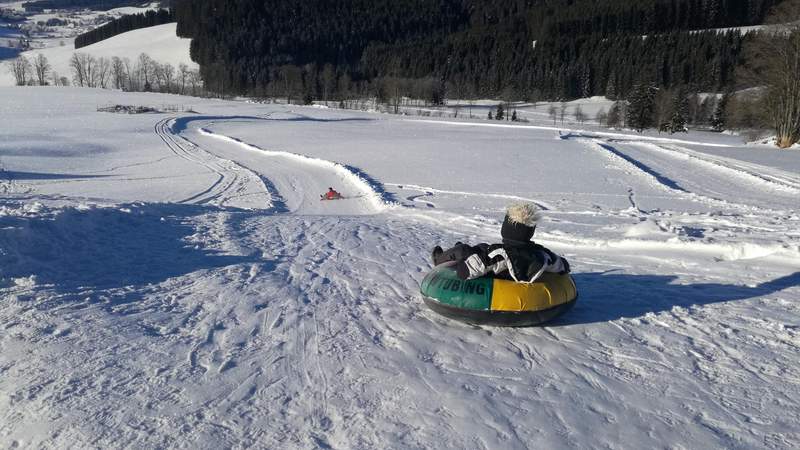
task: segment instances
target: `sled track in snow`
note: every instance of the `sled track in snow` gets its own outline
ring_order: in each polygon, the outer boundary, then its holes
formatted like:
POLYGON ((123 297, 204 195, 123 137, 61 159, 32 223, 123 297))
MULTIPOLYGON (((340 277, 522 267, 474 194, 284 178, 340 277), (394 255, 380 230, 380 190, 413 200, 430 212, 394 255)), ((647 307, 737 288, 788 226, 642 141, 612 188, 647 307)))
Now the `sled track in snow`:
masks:
POLYGON ((677 191, 683 193, 690 193, 675 181, 664 176, 647 165, 642 162, 631 157, 609 144, 604 142, 594 141, 594 144, 607 151, 630 164, 640 171, 653 178, 659 184, 673 191, 677 191))
POLYGON ((200 127, 196 130, 202 136, 233 144, 244 150, 255 152, 268 157, 277 158, 295 165, 297 169, 302 172, 304 168, 317 168, 332 174, 339 179, 346 182, 358 192, 346 198, 364 198, 374 212, 380 212, 386 208, 396 204, 395 198, 385 190, 382 184, 359 169, 354 167, 323 159, 290 152, 265 149, 237 138, 218 133, 207 128, 200 127))
POLYGON ((492 198, 508 201, 527 202, 534 204, 543 211, 548 211, 555 208, 540 200, 515 195, 490 193, 473 192, 438 189, 436 188, 404 183, 386 183, 387 186, 392 186, 413 191, 418 191, 424 193, 419 195, 408 197, 407 200, 412 201, 420 201, 424 203, 432 203, 426 199, 422 199, 422 197, 429 197, 435 194, 454 195, 471 197, 492 198))
POLYGON ((636 145, 667 154, 672 154, 677 157, 685 157, 701 165, 723 174, 740 179, 745 182, 761 184, 768 188, 794 194, 800 194, 800 179, 795 178, 788 174, 780 175, 768 173, 775 170, 755 164, 747 164, 721 157, 712 157, 677 145, 643 142, 636 145))
POLYGON ((221 186, 225 180, 225 175, 218 170, 201 161, 196 157, 181 144, 177 140, 171 132, 169 128, 169 123, 173 118, 166 118, 156 123, 154 127, 155 133, 159 136, 169 149, 173 153, 177 156, 193 163, 201 165, 213 172, 217 175, 217 180, 205 190, 193 196, 179 201, 178 203, 205 203, 207 199, 213 198, 217 195, 209 195, 221 186))
MULTIPOLYGON (((602 150, 613 162, 617 167, 634 169, 631 173, 649 179, 652 185, 659 187, 665 191, 688 200, 716 207, 734 208, 746 211, 779 212, 774 210, 719 198, 695 192, 684 187, 675 180, 661 173, 649 165, 627 154, 618 147, 613 146, 610 142, 598 139, 590 139, 578 137, 572 137, 571 139, 578 139, 584 142, 591 148, 602 150)), ((630 143, 633 145, 650 147, 651 143, 630 143)), ((665 152, 669 151, 659 147, 660 151, 665 152)))
POLYGON ((201 166, 216 175, 216 181, 203 191, 179 201, 178 203, 213 204, 219 206, 224 206, 232 200, 247 195, 253 195, 247 191, 247 185, 256 180, 263 190, 262 194, 266 196, 266 207, 273 208, 271 192, 264 180, 246 168, 230 160, 220 158, 202 149, 193 143, 175 134, 172 129, 172 124, 176 118, 170 117, 157 122, 154 127, 154 131, 166 145, 172 153, 190 162, 201 166))

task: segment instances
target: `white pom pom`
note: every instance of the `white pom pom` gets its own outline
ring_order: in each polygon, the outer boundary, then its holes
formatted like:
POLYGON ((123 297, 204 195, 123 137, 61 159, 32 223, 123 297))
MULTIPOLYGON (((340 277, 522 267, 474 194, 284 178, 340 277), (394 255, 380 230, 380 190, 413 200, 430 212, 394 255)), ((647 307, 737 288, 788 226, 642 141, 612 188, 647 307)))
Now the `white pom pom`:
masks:
POLYGON ((509 206, 507 212, 510 222, 515 223, 519 223, 531 227, 537 224, 537 222, 542 218, 536 206, 530 203, 517 203, 509 206))

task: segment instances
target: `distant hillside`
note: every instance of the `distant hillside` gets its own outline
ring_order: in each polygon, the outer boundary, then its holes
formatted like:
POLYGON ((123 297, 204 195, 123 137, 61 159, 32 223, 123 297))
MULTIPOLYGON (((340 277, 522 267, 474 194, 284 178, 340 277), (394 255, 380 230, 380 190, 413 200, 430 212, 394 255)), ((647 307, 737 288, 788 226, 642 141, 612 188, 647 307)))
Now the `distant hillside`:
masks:
POLYGON ((104 11, 120 7, 147 5, 152 2, 141 0, 37 0, 23 3, 23 7, 27 9, 54 9, 75 7, 86 8, 96 10, 104 11))
POLYGON ((231 92, 267 93, 292 84, 306 96, 353 89, 375 89, 369 82, 388 79, 424 81, 434 100, 446 94, 463 97, 494 96, 558 99, 605 95, 611 98, 628 93, 636 82, 644 81, 667 87, 685 85, 694 90, 720 90, 729 83, 744 39, 739 32, 687 31, 760 24, 778 0, 512 0, 481 1, 465 0, 264 0, 176 0, 179 35, 192 38, 192 58, 199 63, 210 87, 231 92))
MULTIPOLYGON (((71 45, 32 50, 21 54, 33 61, 39 54, 44 55, 52 67, 52 71, 56 74, 70 78, 74 78, 74 72, 70 64, 70 60, 75 53, 90 55, 98 60, 102 58, 109 59, 116 57, 129 60, 132 68, 136 65, 138 59, 143 52, 160 64, 171 64, 175 69, 181 64, 185 64, 194 71, 197 67, 189 58, 189 40, 177 38, 175 31, 177 24, 171 23, 132 31, 113 37, 83 48, 76 52, 71 45)), ((10 71, 0 69, 0 86, 12 86, 16 83, 10 71)))
POLYGON ((101 26, 80 35, 76 37, 74 43, 75 49, 79 49, 123 33, 134 30, 174 22, 174 16, 170 10, 164 9, 151 10, 141 13, 124 15, 101 26))

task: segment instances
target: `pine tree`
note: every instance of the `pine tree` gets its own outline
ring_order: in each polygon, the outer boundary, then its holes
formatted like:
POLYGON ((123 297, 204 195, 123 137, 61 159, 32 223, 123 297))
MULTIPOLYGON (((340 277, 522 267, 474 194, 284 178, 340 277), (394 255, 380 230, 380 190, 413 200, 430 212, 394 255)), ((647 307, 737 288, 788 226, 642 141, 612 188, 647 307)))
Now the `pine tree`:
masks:
POLYGON ((617 93, 616 90, 615 76, 612 72, 609 76, 605 91, 605 97, 611 100, 616 100, 617 93))
POLYGON ((491 108, 488 113, 488 120, 492 120, 494 119, 491 108))
POLYGON ((504 106, 501 102, 499 105, 498 103, 497 111, 495 117, 496 120, 504 120, 505 116, 504 110, 504 106))
POLYGON ((670 118, 670 133, 681 132, 687 132, 686 124, 689 113, 689 103, 688 98, 684 89, 680 87, 677 91, 673 99, 672 110, 672 114, 670 118))
POLYGON ((626 115, 626 119, 628 126, 640 132, 653 126, 653 117, 655 102, 655 96, 658 90, 653 84, 647 83, 640 83, 635 85, 632 93, 629 99, 629 104, 626 115))
POLYGON ((717 106, 711 119, 711 125, 714 131, 720 132, 725 130, 726 126, 726 111, 730 96, 727 92, 722 97, 717 103, 717 106))
POLYGON ((516 122, 518 121, 517 111, 515 110, 514 110, 511 117, 511 121, 516 122))
POLYGON ((619 126, 622 118, 622 112, 621 101, 617 100, 612 105, 609 111, 606 119, 606 123, 609 128, 614 128, 619 126))

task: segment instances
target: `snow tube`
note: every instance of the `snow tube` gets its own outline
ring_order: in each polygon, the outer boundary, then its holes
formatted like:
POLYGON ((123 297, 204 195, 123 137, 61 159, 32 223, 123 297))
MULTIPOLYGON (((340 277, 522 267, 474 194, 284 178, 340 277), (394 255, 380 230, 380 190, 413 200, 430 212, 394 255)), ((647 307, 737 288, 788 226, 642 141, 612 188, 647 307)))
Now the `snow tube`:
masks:
POLYGON ((569 274, 544 273, 535 283, 520 283, 504 279, 485 277, 469 280, 459 280, 454 267, 455 263, 449 262, 436 267, 426 275, 421 284, 421 291, 426 305, 436 312, 444 316, 472 324, 498 326, 528 326, 541 324, 561 315, 573 307, 578 297, 576 285, 569 274))

